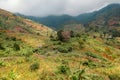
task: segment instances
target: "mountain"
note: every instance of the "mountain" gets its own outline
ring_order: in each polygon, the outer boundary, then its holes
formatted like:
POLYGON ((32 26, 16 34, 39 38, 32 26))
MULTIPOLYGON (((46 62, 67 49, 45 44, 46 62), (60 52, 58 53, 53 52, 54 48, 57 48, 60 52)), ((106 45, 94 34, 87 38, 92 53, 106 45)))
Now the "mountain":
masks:
POLYGON ((36 21, 40 23, 44 24, 54 29, 62 29, 65 24, 74 23, 87 24, 91 23, 91 22, 99 19, 100 17, 100 16, 105 18, 105 22, 106 22, 112 17, 120 17, 119 13, 120 15, 120 4, 111 4, 109 5, 108 5, 105 7, 99 10, 93 12, 77 15, 79 16, 71 16, 67 15, 57 16, 53 16, 41 17, 27 16, 19 14, 17 15, 23 16, 30 19, 34 21, 36 21))
MULTIPOLYGON (((88 20, 87 22, 89 22, 86 26, 77 22, 75 18, 68 16, 60 16, 58 21, 56 17, 57 16, 48 18, 51 19, 56 19, 56 22, 53 23, 51 22, 52 24, 57 26, 60 21, 59 25, 63 25, 64 30, 60 30, 56 35, 56 31, 55 31, 48 27, 42 24, 38 24, 38 23, 33 21, 26 18, 21 17, 4 10, 0 9, 0 80, 32 80, 30 79, 37 80, 120 80, 120 35, 120 30, 119 32, 120 28, 119 22, 120 23, 118 12, 120 11, 112 12, 115 14, 113 15, 109 15, 108 18, 104 18, 109 14, 105 14, 106 12, 102 10, 101 11, 101 16, 100 13, 96 14, 97 18, 93 18, 88 20), (116 36, 115 35, 113 36, 107 32, 106 33, 100 32, 101 30, 101 26, 103 30, 111 29, 116 36), (118 29, 118 32, 114 31, 114 29, 118 29), (86 30, 87 28, 92 29, 87 31, 86 30), (105 25, 110 25, 106 27, 105 25)), ((92 17, 97 12, 93 12, 95 13, 90 16, 88 15, 90 14, 84 14, 88 16, 81 16, 83 17, 92 17)))
MULTIPOLYGON (((28 16, 17 13, 15 14, 21 16, 22 16, 22 17, 30 19, 39 23, 41 23, 50 27, 54 29, 60 29, 60 25, 61 26, 69 21, 73 21, 72 20, 74 21, 74 18, 72 16, 66 15, 58 16, 54 16, 40 17, 28 16)), ((76 22, 76 21, 75 20, 75 22, 76 22)))
POLYGON ((89 28, 93 29, 91 30, 99 31, 112 34, 114 36, 120 36, 120 4, 112 4, 110 5, 109 5, 103 8, 96 12, 95 20, 94 20, 89 23, 89 28))

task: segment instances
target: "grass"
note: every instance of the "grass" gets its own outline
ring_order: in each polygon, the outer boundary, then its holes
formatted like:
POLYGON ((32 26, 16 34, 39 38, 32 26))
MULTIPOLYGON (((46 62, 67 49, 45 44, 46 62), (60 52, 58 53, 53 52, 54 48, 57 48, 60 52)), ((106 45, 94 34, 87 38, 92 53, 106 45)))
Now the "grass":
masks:
MULTIPOLYGON (((0 20, 2 22, 6 22, 1 24, 0 25, 1 26, 2 26, 0 30, 0 80, 77 80, 81 79, 86 80, 109 80, 109 79, 113 80, 117 80, 119 79, 120 71, 120 65, 119 67, 120 60, 119 55, 120 57, 120 51, 116 46, 116 45, 120 45, 120 39, 118 38, 111 40, 107 41, 107 43, 105 39, 98 38, 94 38, 85 34, 80 35, 82 36, 77 37, 73 37, 68 41, 70 42, 63 42, 56 40, 55 35, 57 33, 50 29, 45 26, 42 26, 38 24, 23 18, 17 17, 9 13, 8 13, 3 14, 4 15, 6 14, 6 19, 1 19, 4 18, 1 13, 0 20), (14 18, 8 20, 7 17, 8 17, 11 16, 14 18), (52 32, 53 38, 52 36, 53 39, 50 38, 51 34, 52 32), (10 30, 14 30, 13 32, 10 30), (19 31, 23 30, 23 32, 19 31), (7 29, 5 28, 10 27, 7 29)), ((95 32, 91 34, 97 34, 95 32)), ((97 33, 98 36, 100 34, 98 33, 97 33)))
MULTIPOLYGON (((114 74, 120 74, 116 71, 119 71, 119 67, 116 65, 119 63, 118 56, 115 62, 113 62, 102 55, 104 53, 110 56, 110 55, 120 52, 119 50, 114 51, 112 51, 116 49, 111 46, 108 46, 101 42, 96 39, 94 39, 90 38, 85 41, 83 41, 84 45, 83 49, 79 47, 79 43, 75 41, 79 39, 74 38, 68 43, 61 42, 57 41, 53 41, 45 42, 45 44, 41 47, 43 48, 37 48, 38 52, 33 53, 35 46, 31 47, 26 45, 28 44, 22 42, 17 39, 14 41, 16 39, 11 39, 6 40, 1 38, 2 44, 1 46, 5 47, 5 50, 0 50, 1 52, 1 58, 0 66, 1 64, 0 70, 1 70, 0 74, 0 78, 7 78, 8 80, 13 78, 16 80, 31 80, 31 79, 35 80, 40 79, 38 80, 45 79, 47 80, 50 79, 54 80, 63 78, 63 80, 74 80, 78 78, 78 73, 73 74, 74 72, 85 69, 85 71, 83 77, 88 78, 88 80, 93 79, 99 79, 104 80, 106 76, 107 77, 112 76, 113 79, 114 74), (63 46, 72 46, 73 48, 74 49, 70 52, 69 52, 66 54, 60 52, 56 49, 52 49, 54 48, 61 47, 63 46), (40 64, 39 68, 35 66, 35 68, 34 66, 35 71, 31 71, 30 69, 31 65, 32 65, 37 62, 37 64, 40 64), (13 43, 19 44, 20 48, 21 49, 17 51, 15 50, 17 49, 11 48, 16 46, 13 43), (105 49, 106 45, 109 48, 112 53, 112 54, 107 53, 105 49), (12 50, 14 52, 9 52, 13 54, 7 54, 8 49, 12 50), (101 61, 102 62, 94 62, 94 59, 97 59, 101 61), (63 60, 67 61, 67 64, 63 64, 63 60), (89 66, 83 65, 84 62, 84 65, 87 61, 89 66), (63 73, 67 72, 67 74, 61 74, 62 71, 63 73), (9 40, 10 42, 11 43, 6 42, 9 40), (107 61, 104 61, 104 59, 107 59, 107 61), (11 46, 11 47, 7 47, 8 45, 11 46), (7 56, 6 57, 4 56, 3 55, 3 54, 7 56), (100 77, 96 76, 98 75, 102 77, 100 77)), ((37 44, 38 43, 33 41, 33 44, 37 44)), ((18 49, 18 44, 17 47, 18 49)))

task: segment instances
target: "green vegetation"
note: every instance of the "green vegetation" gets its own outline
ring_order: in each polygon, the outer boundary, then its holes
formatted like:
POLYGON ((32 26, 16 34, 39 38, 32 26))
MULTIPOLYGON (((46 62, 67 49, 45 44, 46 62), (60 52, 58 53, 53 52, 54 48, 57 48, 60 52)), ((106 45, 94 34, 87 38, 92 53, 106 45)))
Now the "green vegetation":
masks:
POLYGON ((36 62, 34 63, 30 66, 30 70, 33 71, 40 69, 39 68, 39 63, 36 62))
MULTIPOLYGON (((89 26, 89 28, 86 27, 86 29, 83 25, 77 24, 70 24, 73 25, 69 27, 79 26, 77 27, 80 29, 74 28, 72 28, 72 31, 67 29, 56 32, 48 28, 43 25, 38 24, 26 19, 21 18, 3 10, 2 10, 0 14, 0 80, 32 80, 30 79, 37 80, 119 80, 120 78, 120 64, 119 66, 120 60, 120 39, 119 35, 115 34, 116 31, 111 32, 107 31, 104 31, 101 26, 101 28, 99 28, 94 25, 89 26)), ((119 25, 117 25, 116 29, 119 30, 119 25)), ((107 30, 108 26, 105 26, 105 30, 107 30)))
POLYGON ((72 47, 68 46, 64 46, 62 47, 61 45, 59 48, 58 46, 58 51, 63 53, 67 53, 72 51, 72 47))
POLYGON ((86 52, 85 55, 87 55, 89 57, 96 58, 102 60, 106 60, 104 58, 99 55, 94 54, 96 53, 86 52))
POLYGON ((109 75, 110 80, 119 80, 120 78, 120 76, 118 75, 109 75))
POLYGON ((0 61, 0 67, 4 67, 5 65, 6 64, 2 61, 0 61))
POLYGON ((67 62, 63 60, 61 65, 58 67, 59 73, 64 74, 69 74, 70 72, 70 70, 68 62, 67 62))

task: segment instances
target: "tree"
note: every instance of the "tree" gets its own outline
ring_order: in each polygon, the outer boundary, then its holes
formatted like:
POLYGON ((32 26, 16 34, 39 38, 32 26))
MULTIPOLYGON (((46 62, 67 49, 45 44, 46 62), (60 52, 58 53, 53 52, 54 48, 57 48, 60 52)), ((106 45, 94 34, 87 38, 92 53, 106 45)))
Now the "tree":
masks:
POLYGON ((75 36, 74 31, 70 31, 71 37, 74 37, 75 36))
POLYGON ((58 41, 59 40, 65 42, 69 41, 69 40, 71 37, 71 32, 69 31, 65 31, 61 30, 57 32, 58 41))

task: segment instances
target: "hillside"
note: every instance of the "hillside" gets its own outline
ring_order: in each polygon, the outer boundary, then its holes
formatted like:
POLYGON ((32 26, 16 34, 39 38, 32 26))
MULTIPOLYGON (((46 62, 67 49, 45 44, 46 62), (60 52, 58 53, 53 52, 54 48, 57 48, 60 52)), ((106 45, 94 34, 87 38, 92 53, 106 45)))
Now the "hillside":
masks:
MULTIPOLYGON (((120 80, 120 37, 117 32, 114 36, 114 29, 112 33, 112 34, 108 32, 103 32, 103 28, 100 30, 95 22, 99 22, 97 19, 89 23, 87 27, 84 27, 84 25, 72 21, 65 23, 65 25, 64 30, 59 30, 56 35, 56 31, 54 31, 46 26, 39 24, 28 19, 17 16, 7 11, 1 9, 0 12, 0 80, 54 80, 120 80)), ((106 28, 110 27, 111 31, 114 26, 118 31, 120 26, 120 25, 116 25, 116 23, 114 24, 109 24, 110 26, 106 27, 106 28)), ((101 18, 98 19, 101 20, 101 18)), ((60 18, 63 19, 65 18, 60 18)))
POLYGON ((39 22, 48 26, 52 28, 58 30, 56 29, 60 29, 61 26, 61 30, 63 28, 65 24, 73 23, 86 24, 84 25, 91 23, 92 21, 99 20, 99 18, 104 17, 105 19, 104 18, 105 24, 110 18, 117 17, 117 18, 120 17, 119 13, 120 15, 120 4, 110 4, 105 7, 99 10, 93 12, 81 14, 77 16, 61 15, 63 16, 55 16, 41 17, 27 16, 19 14, 16 14, 22 16, 23 16, 32 20, 39 22))
POLYGON ((40 46, 38 45, 41 44, 39 45, 44 44, 44 40, 43 39, 42 41, 43 37, 47 38, 47 33, 48 35, 51 31, 52 33, 52 29, 49 28, 44 25, 36 23, 28 19, 25 19, 21 17, 15 15, 7 11, 5 11, 1 9, 0 10, 0 32, 4 32, 10 36, 13 36, 11 37, 15 36, 15 37, 24 41, 29 44, 36 46, 40 46), (35 38, 38 37, 40 40, 39 41, 35 38), (35 37, 32 37, 33 36, 35 37))

